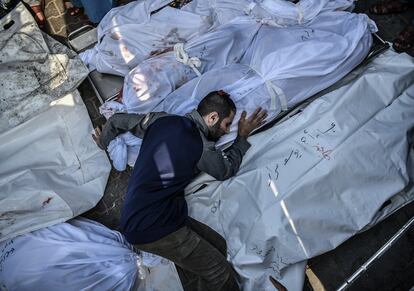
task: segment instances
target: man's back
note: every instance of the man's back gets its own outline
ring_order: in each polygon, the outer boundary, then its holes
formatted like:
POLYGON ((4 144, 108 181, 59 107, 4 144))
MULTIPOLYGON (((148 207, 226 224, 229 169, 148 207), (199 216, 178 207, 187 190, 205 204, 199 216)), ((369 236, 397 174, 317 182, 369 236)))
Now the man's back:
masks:
POLYGON ((121 225, 124 234, 129 242, 134 244, 152 242, 180 228, 184 223, 187 216, 187 205, 184 198, 184 189, 197 172, 196 166, 202 154, 203 146, 199 131, 194 123, 189 118, 178 116, 165 116, 155 121, 149 128, 145 134, 141 149, 130 180, 121 217, 121 225))
POLYGON ((219 180, 224 180, 236 174, 244 156, 250 145, 247 140, 248 135, 256 128, 264 123, 267 113, 259 108, 247 119, 246 112, 242 112, 238 125, 238 135, 232 146, 225 153, 215 148, 215 141, 228 132, 236 112, 236 106, 227 93, 223 91, 213 91, 203 98, 197 108, 183 117, 168 115, 164 112, 152 112, 145 114, 115 114, 108 120, 102 131, 97 127, 94 138, 100 148, 106 149, 111 141, 119 134, 128 131, 140 138, 144 138, 141 148, 129 185, 121 217, 121 226, 126 239, 138 249, 164 257, 174 262, 182 280, 184 289, 211 290, 239 290, 236 279, 236 274, 227 261, 226 243, 220 235, 208 226, 189 217, 186 202, 184 198, 184 189, 198 171, 202 171, 219 180))

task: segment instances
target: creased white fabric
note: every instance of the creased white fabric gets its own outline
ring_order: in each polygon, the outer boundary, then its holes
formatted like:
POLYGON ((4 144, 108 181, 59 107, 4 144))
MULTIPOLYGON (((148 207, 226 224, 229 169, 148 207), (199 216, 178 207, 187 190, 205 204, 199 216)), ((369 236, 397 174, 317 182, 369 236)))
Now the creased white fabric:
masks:
POLYGON ((181 291, 182 287, 178 275, 172 262, 154 255, 142 252, 138 254, 134 252, 132 247, 119 232, 113 231, 98 223, 84 218, 77 218, 72 220, 46 228, 0 243, 0 286, 6 290, 98 290, 113 290, 164 291, 168 285, 168 290, 181 291))
MULTIPOLYGON (((367 54, 372 43, 370 21, 366 16, 344 12, 327 12, 319 16, 305 27, 299 26, 280 28, 264 25, 259 29, 258 33, 242 58, 241 63, 211 70, 185 84, 170 94, 151 111, 166 111, 166 112, 183 115, 196 107, 203 97, 212 91, 222 89, 230 93, 237 106, 236 122, 232 124, 230 134, 226 135, 219 141, 218 146, 234 140, 237 130, 237 120, 244 109, 250 114, 260 106, 268 111, 270 121, 283 110, 291 107, 331 85, 344 76, 360 63, 367 54)), ((110 158, 117 159, 116 152, 110 153, 110 158)))
POLYGON ((309 22, 321 12, 345 9, 352 5, 353 0, 335 0, 327 1, 303 0, 296 4, 283 0, 269 0, 254 2, 250 0, 194 0, 180 9, 171 8, 167 6, 156 12, 155 11, 168 3, 168 1, 135 1, 124 6, 112 9, 103 19, 98 26, 98 38, 99 42, 95 47, 80 54, 81 58, 90 69, 96 69, 101 72, 124 76, 142 61, 165 50, 171 49, 174 44, 180 42, 185 42, 231 21, 236 18, 248 14, 265 23, 280 26, 290 26, 309 22))
POLYGON ((188 11, 172 8, 167 6, 156 13, 152 15, 151 14, 158 6, 153 6, 151 1, 135 1, 126 5, 112 9, 103 19, 98 26, 98 43, 92 49, 80 54, 83 60, 87 65, 97 69, 100 72, 124 76, 132 69, 144 60, 167 49, 171 49, 176 43, 185 42, 198 35, 203 34, 212 27, 212 23, 210 17, 196 14, 188 11))
POLYGON ((295 3, 284 0, 259 0, 249 4, 245 9, 246 14, 253 16, 259 19, 264 23, 275 26, 282 27, 305 24, 317 17, 321 12, 339 10, 345 10, 353 5, 354 0, 302 0, 295 3))
MULTIPOLYGON (((135 68, 125 77, 122 100, 129 112, 140 113, 150 112, 158 104, 169 94, 193 78, 197 77, 197 75, 190 66, 183 64, 176 60, 174 52, 168 52, 164 54, 147 60, 143 62, 135 68)), ((215 68, 219 68, 228 64, 239 62, 245 52, 249 46, 261 25, 254 20, 247 18, 238 18, 214 31, 208 33, 193 39, 186 43, 183 48, 189 58, 197 58, 201 61, 201 65, 197 69, 201 74, 215 68)))
POLYGON ((5 132, 0 134, 0 210, 1 214, 0 225, 0 241, 64 221, 81 214, 94 207, 103 196, 111 166, 105 153, 97 147, 91 136, 93 128, 86 108, 78 92, 76 91, 53 102, 48 109, 25 122, 5 132))
POLYGON ((88 71, 78 56, 66 47, 41 31, 28 10, 20 3, 10 12, 0 20, 0 61, 0 133, 20 124, 48 108, 50 102, 59 98, 73 91, 86 78, 88 71), (2 29, 11 23, 13 24, 7 29, 2 29))
POLYGON ((219 26, 227 23, 240 16, 245 16, 244 8, 252 2, 252 0, 193 0, 185 6, 184 5, 183 9, 201 15, 208 15, 212 18, 214 23, 214 28, 219 26))
POLYGON ((0 241, 67 220, 94 207, 103 195, 110 169, 110 164, 104 152, 98 149, 91 136, 92 126, 87 110, 79 94, 75 89, 88 73, 86 68, 74 52, 41 32, 30 14, 23 5, 19 4, 7 15, 0 20, 1 27, 13 20, 14 24, 8 29, 0 30, 0 63, 1 95, 0 110, 0 241))
POLYGON ((231 262, 242 278, 244 290, 274 290, 266 278, 270 275, 277 276, 289 290, 303 290, 291 286, 296 279, 285 275, 292 265, 333 249, 346 240, 389 214, 414 199, 413 183, 414 177, 414 156, 412 134, 414 126, 414 60, 407 55, 388 51, 364 67, 352 73, 353 81, 315 100, 300 113, 273 128, 249 138, 252 145, 245 157, 237 175, 223 182, 219 182, 204 174, 187 187, 187 200, 189 207, 189 215, 207 224, 224 236, 227 242, 231 262), (208 186, 194 193, 203 183, 208 186), (382 207, 390 198, 392 204, 382 207))

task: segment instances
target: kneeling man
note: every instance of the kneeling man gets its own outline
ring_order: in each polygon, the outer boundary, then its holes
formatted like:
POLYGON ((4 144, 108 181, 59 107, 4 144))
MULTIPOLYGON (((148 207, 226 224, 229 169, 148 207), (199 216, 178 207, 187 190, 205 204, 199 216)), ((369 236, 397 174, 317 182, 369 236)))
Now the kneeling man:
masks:
POLYGON ((239 290, 236 280, 236 274, 226 259, 227 253, 225 240, 212 229, 188 216, 187 204, 184 197, 184 189, 199 172, 204 171, 219 180, 224 180, 236 174, 244 155, 250 146, 247 140, 248 135, 256 128, 264 123, 267 113, 259 108, 255 112, 251 117, 246 118, 246 112, 243 112, 238 124, 238 135, 232 146, 225 152, 216 149, 215 144, 221 136, 228 133, 236 112, 236 107, 228 94, 223 91, 215 91, 208 94, 199 104, 198 108, 185 116, 172 115, 162 112, 153 112, 146 114, 116 114, 109 119, 101 132, 97 129, 94 139, 101 148, 106 149, 109 144, 117 135, 128 131, 143 139, 142 145, 130 179, 121 216, 121 229, 127 240, 138 249, 164 257, 175 263, 185 290, 239 290))

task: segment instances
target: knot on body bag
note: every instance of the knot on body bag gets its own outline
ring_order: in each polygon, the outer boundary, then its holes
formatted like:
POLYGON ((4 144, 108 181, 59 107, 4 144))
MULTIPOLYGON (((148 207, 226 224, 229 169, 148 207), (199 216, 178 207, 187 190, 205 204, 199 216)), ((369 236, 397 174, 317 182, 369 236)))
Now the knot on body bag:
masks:
POLYGON ((136 258, 136 267, 138 272, 138 276, 140 280, 145 280, 145 279, 147 276, 148 275, 145 267, 143 262, 142 255, 138 255, 134 258, 136 258))
POLYGON ((298 24, 303 24, 304 16, 303 10, 300 4, 300 0, 299 2, 295 4, 298 14, 298 24))
POLYGON ((277 27, 283 27, 287 26, 282 24, 284 23, 279 23, 280 21, 277 17, 273 18, 267 11, 260 6, 258 6, 258 13, 253 13, 253 9, 257 6, 257 3, 252 2, 243 9, 243 11, 246 15, 253 16, 257 21, 263 25, 267 25, 277 27))
POLYGON ((251 3, 244 8, 243 11, 246 15, 251 15, 252 11, 256 5, 257 4, 253 2, 251 3))
POLYGON ((282 111, 286 111, 288 109, 286 97, 282 89, 271 82, 272 81, 265 80, 266 87, 270 95, 271 99, 271 103, 270 108, 274 110, 276 109, 276 98, 278 98, 280 102, 282 111))
POLYGON ((187 52, 185 52, 183 43, 178 43, 174 45, 174 54, 177 61, 181 63, 190 67, 197 75, 197 76, 201 76, 201 74, 197 68, 201 66, 201 62, 199 58, 195 57, 189 57, 187 52))
POLYGON ((282 89, 273 83, 269 80, 266 79, 259 71, 252 67, 250 67, 255 73, 261 77, 264 82, 266 86, 266 88, 270 96, 270 109, 275 111, 276 107, 276 101, 278 98, 281 105, 281 109, 282 111, 286 111, 288 109, 286 96, 282 89))

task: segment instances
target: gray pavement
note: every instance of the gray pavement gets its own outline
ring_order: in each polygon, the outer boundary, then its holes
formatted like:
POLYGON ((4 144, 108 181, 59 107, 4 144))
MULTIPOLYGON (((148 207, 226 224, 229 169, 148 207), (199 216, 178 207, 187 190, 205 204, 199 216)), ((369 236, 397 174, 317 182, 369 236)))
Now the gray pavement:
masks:
MULTIPOLYGON (((314 258, 308 262, 307 275, 309 279, 305 285, 305 289, 312 290, 334 290, 363 263, 373 254, 410 218, 414 216, 414 204, 411 203, 371 229, 352 238, 334 250, 314 258)), ((414 227, 405 235, 352 286, 349 290, 409 290, 414 284, 414 227)), ((112 169, 104 196, 97 206, 84 215, 89 218, 100 222, 113 229, 118 229, 120 213, 129 178, 131 173, 131 168, 126 171, 119 173, 112 169)), ((57 39, 65 38, 71 30, 72 31, 87 21, 86 17, 82 15, 75 17, 69 16, 65 11, 62 0, 46 0, 45 13, 47 20, 46 30, 57 39)), ((379 28, 379 35, 384 39, 390 41, 396 38, 399 32, 409 23, 414 15, 414 9, 403 14, 380 16, 370 15, 376 22, 379 28)), ((94 126, 101 124, 105 121, 98 111, 99 103, 88 83, 84 81, 79 88, 94 126)), ((367 12, 369 6, 379 1, 375 0, 359 0, 356 6, 356 12, 367 12)))

